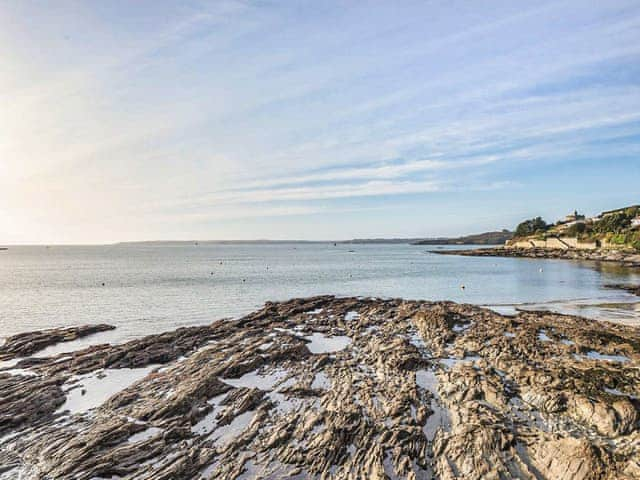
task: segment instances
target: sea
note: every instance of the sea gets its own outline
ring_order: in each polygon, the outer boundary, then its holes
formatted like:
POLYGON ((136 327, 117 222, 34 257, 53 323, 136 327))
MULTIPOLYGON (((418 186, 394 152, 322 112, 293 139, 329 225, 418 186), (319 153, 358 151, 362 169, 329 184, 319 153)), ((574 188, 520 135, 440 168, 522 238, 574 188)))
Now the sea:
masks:
POLYGON ((397 244, 298 243, 218 243, 214 242, 158 243, 152 242, 95 246, 12 246, 0 252, 0 337, 40 329, 86 324, 106 323, 117 326, 116 330, 97 335, 99 342, 117 342, 181 327, 206 324, 221 318, 236 318, 260 308, 265 302, 323 294, 350 296, 436 300, 450 300, 486 306, 506 314, 515 313, 516 309, 543 309, 636 325, 640 325, 640 298, 621 290, 606 288, 607 284, 640 283, 640 272, 611 264, 576 261, 442 255, 433 252, 462 247, 397 244))

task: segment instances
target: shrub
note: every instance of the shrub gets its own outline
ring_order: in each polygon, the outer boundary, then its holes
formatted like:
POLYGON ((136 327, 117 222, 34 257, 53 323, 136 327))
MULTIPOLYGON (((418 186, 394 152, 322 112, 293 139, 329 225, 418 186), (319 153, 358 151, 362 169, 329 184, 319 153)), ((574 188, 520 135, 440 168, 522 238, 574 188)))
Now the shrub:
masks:
POLYGON ((619 233, 626 229, 630 226, 632 217, 628 216, 625 212, 618 212, 606 216, 602 219, 594 224, 594 231, 598 233, 619 233))
POLYGON ((522 237, 527 236, 534 234, 541 234, 545 232, 549 227, 545 221, 540 217, 536 217, 532 219, 526 220, 518 225, 516 229, 516 236, 522 237))
POLYGON ((615 234, 611 236, 610 242, 614 244, 622 245, 626 243, 626 235, 622 234, 615 234))
POLYGON ((568 236, 572 236, 577 237, 585 232, 587 228, 585 224, 580 222, 572 225, 565 231, 568 236))

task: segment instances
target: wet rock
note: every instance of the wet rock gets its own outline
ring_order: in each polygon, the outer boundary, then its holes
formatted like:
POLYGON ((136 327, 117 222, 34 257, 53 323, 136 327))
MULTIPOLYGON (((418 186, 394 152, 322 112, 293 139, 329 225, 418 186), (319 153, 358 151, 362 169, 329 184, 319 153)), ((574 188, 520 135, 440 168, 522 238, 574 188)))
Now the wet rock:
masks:
POLYGON ((466 250, 435 250, 430 253, 449 255, 482 256, 518 257, 525 258, 545 258, 560 259, 583 260, 617 263, 629 267, 640 267, 640 254, 606 250, 586 250, 564 249, 532 248, 495 247, 491 248, 482 248, 466 250))
POLYGON ((543 312, 522 312, 511 318, 477 307, 446 302, 426 302, 321 296, 270 304, 246 317, 150 336, 119 345, 99 345, 58 357, 22 360, 16 372, 0 374, 0 446, 0 459, 6 458, 7 472, 29 479, 68 479, 117 478, 152 480, 285 478, 312 479, 509 479, 549 479, 638 478, 640 449, 640 332, 635 328, 543 312), (88 399, 121 369, 131 369, 135 380, 120 386, 94 408, 75 413, 63 412, 64 399, 85 388, 88 399))
POLYGON ((0 434, 16 429, 26 423, 34 423, 42 421, 50 417, 53 412, 65 402, 65 395, 61 387, 62 381, 58 378, 43 378, 30 376, 0 373, 0 434))
POLYGON ((76 327, 49 329, 40 331, 23 333, 11 336, 6 338, 4 344, 0 345, 0 360, 4 360, 31 355, 49 346, 59 343, 72 341, 92 334, 115 329, 113 325, 99 324, 97 325, 87 325, 76 327))

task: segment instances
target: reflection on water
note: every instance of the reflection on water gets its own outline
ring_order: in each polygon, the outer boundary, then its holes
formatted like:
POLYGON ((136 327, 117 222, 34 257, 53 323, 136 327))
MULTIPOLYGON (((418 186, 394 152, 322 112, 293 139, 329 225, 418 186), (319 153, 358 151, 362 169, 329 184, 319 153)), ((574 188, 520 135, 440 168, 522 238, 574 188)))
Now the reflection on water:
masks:
POLYGON ((112 396, 128 387, 137 381, 143 378, 156 367, 152 365, 147 367, 139 368, 108 369, 76 377, 72 380, 72 384, 67 388, 66 395, 66 401, 58 410, 58 412, 69 411, 71 414, 84 412, 101 405, 112 396))
POLYGON ((321 333, 315 332, 310 336, 305 338, 311 342, 307 346, 310 352, 314 354, 333 353, 344 349, 351 343, 351 339, 347 336, 327 336, 321 333))
POLYGON ((207 323, 219 318, 242 315, 262 306, 265 301, 321 294, 374 296, 453 301, 507 307, 530 308, 534 305, 544 305, 550 309, 616 320, 639 321, 638 308, 626 304, 640 300, 627 292, 603 288, 606 283, 640 283, 639 273, 609 263, 438 255, 428 252, 435 247, 400 245, 345 245, 328 243, 244 244, 220 244, 200 242, 198 244, 154 244, 62 247, 12 247, 0 254, 0 331, 5 335, 50 327, 91 323, 109 323, 119 327, 104 340, 111 342, 183 326, 207 323))
POLYGON ((585 267, 594 269, 599 272, 605 274, 615 276, 621 276, 623 277, 629 274, 630 269, 622 265, 612 262, 581 261, 577 261, 578 264, 585 267))
POLYGON ((597 300, 588 300, 582 299, 534 304, 524 304, 517 307, 521 310, 540 311, 550 311, 570 315, 575 315, 595 319, 604 319, 618 323, 630 325, 638 325, 640 322, 640 302, 637 301, 638 297, 633 297, 624 302, 610 303, 602 303, 597 300))

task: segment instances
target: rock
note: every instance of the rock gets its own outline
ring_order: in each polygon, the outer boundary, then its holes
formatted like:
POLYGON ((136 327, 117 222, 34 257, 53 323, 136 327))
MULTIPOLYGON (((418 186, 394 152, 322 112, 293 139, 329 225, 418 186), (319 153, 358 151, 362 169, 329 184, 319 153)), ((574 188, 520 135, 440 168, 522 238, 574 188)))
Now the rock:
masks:
POLYGON ((610 467, 610 458, 603 450, 593 445, 588 440, 569 437, 543 443, 537 448, 536 458, 540 471, 546 478, 558 480, 592 480, 606 478, 610 467))
POLYGON ((640 416, 636 407, 627 399, 622 399, 614 402, 612 407, 616 414, 616 426, 615 431, 622 435, 630 433, 636 430, 640 419, 640 416))
POLYGON ((101 345, 50 358, 21 360, 18 372, 0 374, 0 433, 9 434, 0 439, 0 461, 10 473, 29 479, 64 479, 120 478, 146 480, 286 478, 339 479, 386 478, 547 479, 637 478, 639 463, 640 332, 635 328, 544 312, 522 312, 511 318, 474 306, 451 303, 369 299, 322 296, 268 304, 246 317, 149 336, 118 345, 101 345), (144 372, 132 382, 119 386, 90 411, 62 414, 60 407, 73 392, 87 390, 81 401, 90 401, 96 387, 106 388, 115 371, 144 372))
POLYGON ((640 461, 637 457, 636 459, 629 459, 622 472, 621 480, 631 480, 640 478, 640 461))
POLYGON ((22 357, 33 354, 51 345, 62 342, 68 342, 96 333, 116 329, 113 325, 99 324, 97 325, 87 325, 75 327, 51 329, 33 332, 23 333, 7 337, 4 344, 0 345, 0 360, 5 360, 17 357, 22 357))
POLYGON ((616 411, 605 403, 601 401, 595 400, 582 395, 577 395, 570 401, 569 414, 577 421, 595 429, 603 435, 614 436, 619 432, 616 411))
POLYGON ((44 378, 21 375, 6 374, 0 373, 0 435, 26 424, 35 423, 48 419, 65 401, 65 395, 61 388, 62 378, 44 378))
POLYGON ((627 267, 640 267, 640 255, 632 253, 622 252, 617 252, 601 249, 591 250, 569 249, 535 248, 519 248, 502 246, 500 247, 471 249, 467 250, 436 250, 429 252, 445 255, 480 256, 491 257, 495 256, 504 257, 539 258, 582 260, 617 263, 627 267))

